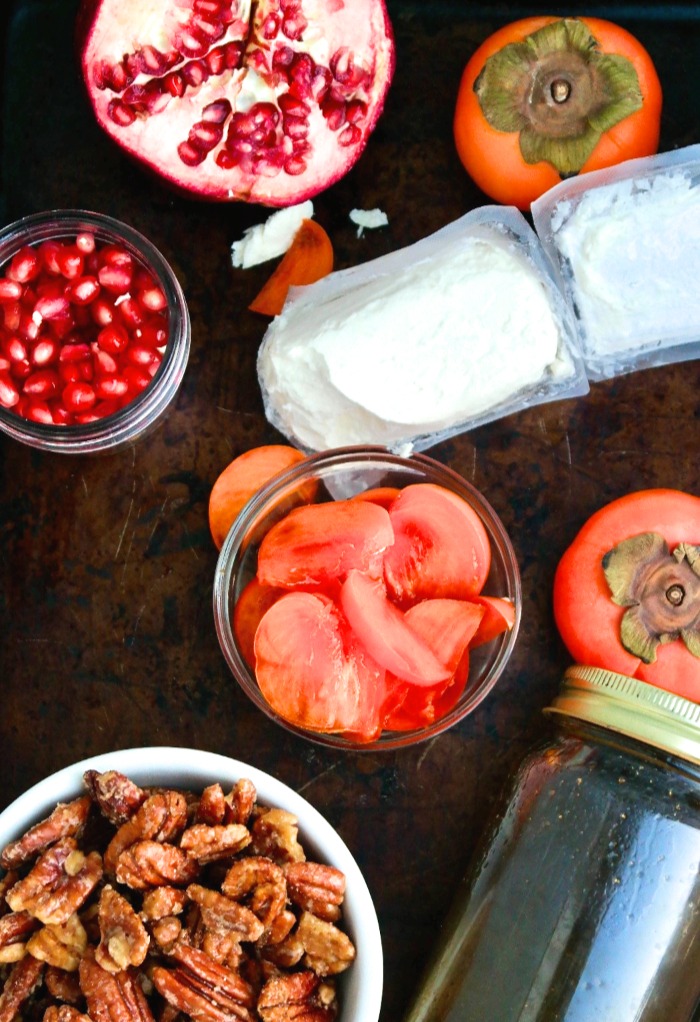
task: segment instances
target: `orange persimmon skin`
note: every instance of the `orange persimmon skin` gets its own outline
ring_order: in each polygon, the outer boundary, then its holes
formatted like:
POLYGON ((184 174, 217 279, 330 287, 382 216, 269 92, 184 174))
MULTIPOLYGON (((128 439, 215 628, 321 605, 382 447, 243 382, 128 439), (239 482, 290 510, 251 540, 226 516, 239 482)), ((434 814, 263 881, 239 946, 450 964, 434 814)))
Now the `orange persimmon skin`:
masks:
MULTIPOLYGON (((562 180, 552 165, 544 161, 530 165, 525 162, 519 149, 519 133, 498 131, 487 122, 474 89, 474 84, 487 59, 510 43, 519 42, 544 26, 561 19, 553 16, 532 16, 513 22, 496 31, 474 53, 465 67, 458 91, 453 126, 457 152, 465 168, 479 188, 494 200, 527 211, 534 200, 562 180)), ((658 151, 662 102, 662 89, 653 61, 643 46, 631 33, 614 23, 594 17, 580 17, 580 21, 586 26, 598 42, 601 52, 622 55, 631 61, 637 73, 643 101, 641 108, 604 133, 580 173, 601 169, 631 158, 652 155, 658 151)))
POLYGON ((312 284, 333 270, 334 254, 332 244, 325 230, 316 221, 305 219, 301 224, 289 248, 268 280, 249 307, 251 311, 270 316, 276 316, 281 312, 290 287, 312 284))

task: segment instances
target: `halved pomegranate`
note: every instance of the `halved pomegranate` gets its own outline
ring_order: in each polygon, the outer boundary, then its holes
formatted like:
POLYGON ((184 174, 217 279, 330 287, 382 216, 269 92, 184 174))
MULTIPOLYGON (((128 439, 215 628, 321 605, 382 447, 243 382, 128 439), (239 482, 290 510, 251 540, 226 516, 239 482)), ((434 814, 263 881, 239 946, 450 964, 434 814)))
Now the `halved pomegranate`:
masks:
POLYGON ((315 195, 345 174, 359 157, 380 114, 394 68, 394 42, 384 0, 84 0, 78 24, 82 72, 98 123, 122 148, 177 187, 204 199, 220 201, 240 199, 272 206, 288 206, 315 195))

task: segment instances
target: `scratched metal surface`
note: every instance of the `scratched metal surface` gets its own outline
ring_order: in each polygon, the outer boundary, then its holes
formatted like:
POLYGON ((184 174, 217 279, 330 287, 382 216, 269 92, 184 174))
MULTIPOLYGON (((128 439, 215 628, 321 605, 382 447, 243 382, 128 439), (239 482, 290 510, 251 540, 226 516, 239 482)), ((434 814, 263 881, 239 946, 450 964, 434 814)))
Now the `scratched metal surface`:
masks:
MULTIPOLYGON (((77 81, 72 47, 73 1, 16 3, 8 22, 5 56, 2 179, 4 220, 49 207, 90 206, 130 222, 150 237, 174 265, 189 302, 193 328, 192 355, 182 390, 162 429, 133 448, 110 456, 72 458, 42 454, 0 438, 0 808, 40 777, 87 755, 143 744, 188 745, 234 756, 271 772, 305 795, 336 826, 360 862, 376 902, 385 948, 384 1022, 400 1018, 459 879, 507 774, 547 727, 540 712, 555 690, 568 658, 551 624, 551 581, 558 558, 584 519, 602 504, 637 487, 662 485, 698 491, 697 366, 692 363, 635 374, 593 387, 588 396, 523 412, 433 448, 430 453, 462 474, 486 494, 512 535, 524 583, 523 627, 515 654, 496 692, 472 717, 431 743, 398 753, 351 755, 323 749, 282 732, 255 709, 228 675, 212 626, 211 594, 216 555, 208 534, 206 515, 209 490, 218 473, 238 452, 278 437, 264 419, 254 363, 264 325, 245 309, 270 270, 232 271, 229 244, 266 211, 241 205, 211 206, 175 197, 130 165, 92 123, 77 81)), ((536 9, 510 5, 388 2, 397 38, 398 68, 383 118, 360 162, 348 177, 316 199, 316 214, 333 239, 338 267, 348 266, 414 241, 485 201, 462 172, 451 142, 452 101, 463 65, 478 42, 507 19, 536 9), (385 209, 390 227, 358 238, 347 214, 354 207, 385 209)), ((606 8, 644 41, 658 65, 666 94, 662 148, 699 140, 698 107, 691 95, 700 49, 700 29, 694 4, 659 8, 606 8)))

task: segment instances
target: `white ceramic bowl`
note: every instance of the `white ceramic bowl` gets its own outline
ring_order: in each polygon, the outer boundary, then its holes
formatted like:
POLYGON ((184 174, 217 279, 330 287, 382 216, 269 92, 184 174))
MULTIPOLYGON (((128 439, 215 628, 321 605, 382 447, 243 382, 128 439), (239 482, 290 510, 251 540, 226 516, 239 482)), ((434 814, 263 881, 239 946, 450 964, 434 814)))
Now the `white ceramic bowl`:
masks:
POLYGON ((377 1022, 381 1005, 383 981, 383 955, 378 920, 371 896, 357 863, 337 832, 309 802, 276 778, 249 765, 221 755, 187 748, 147 747, 118 751, 93 757, 65 768, 39 782, 10 804, 0 815, 0 848, 20 836, 34 823, 45 817, 58 802, 66 802, 84 792, 82 777, 86 770, 119 770, 141 786, 164 785, 200 791, 207 785, 219 781, 225 789, 244 777, 254 782, 260 803, 288 810, 297 816, 299 826, 299 839, 309 856, 340 869, 346 876, 346 892, 343 908, 343 927, 356 945, 357 957, 351 967, 338 978, 340 1006, 338 1022, 377 1022))

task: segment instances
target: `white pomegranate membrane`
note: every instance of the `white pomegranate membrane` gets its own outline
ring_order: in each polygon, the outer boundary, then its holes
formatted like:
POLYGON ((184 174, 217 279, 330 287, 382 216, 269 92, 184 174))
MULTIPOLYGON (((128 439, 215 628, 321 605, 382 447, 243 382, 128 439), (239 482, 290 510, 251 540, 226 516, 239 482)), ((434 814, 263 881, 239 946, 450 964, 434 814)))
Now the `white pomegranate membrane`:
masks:
POLYGON ((380 114, 394 68, 394 43, 383 0, 84 0, 81 12, 82 72, 96 118, 110 137, 128 152, 178 188, 215 201, 239 199, 286 207, 316 194, 346 173, 359 157, 380 114))
POLYGON ((86 229, 70 238, 47 239, 39 243, 22 245, 0 271, 0 407, 35 423, 66 427, 99 421, 117 412, 150 387, 161 364, 169 336, 168 302, 160 283, 146 265, 118 243, 101 241, 86 229))

